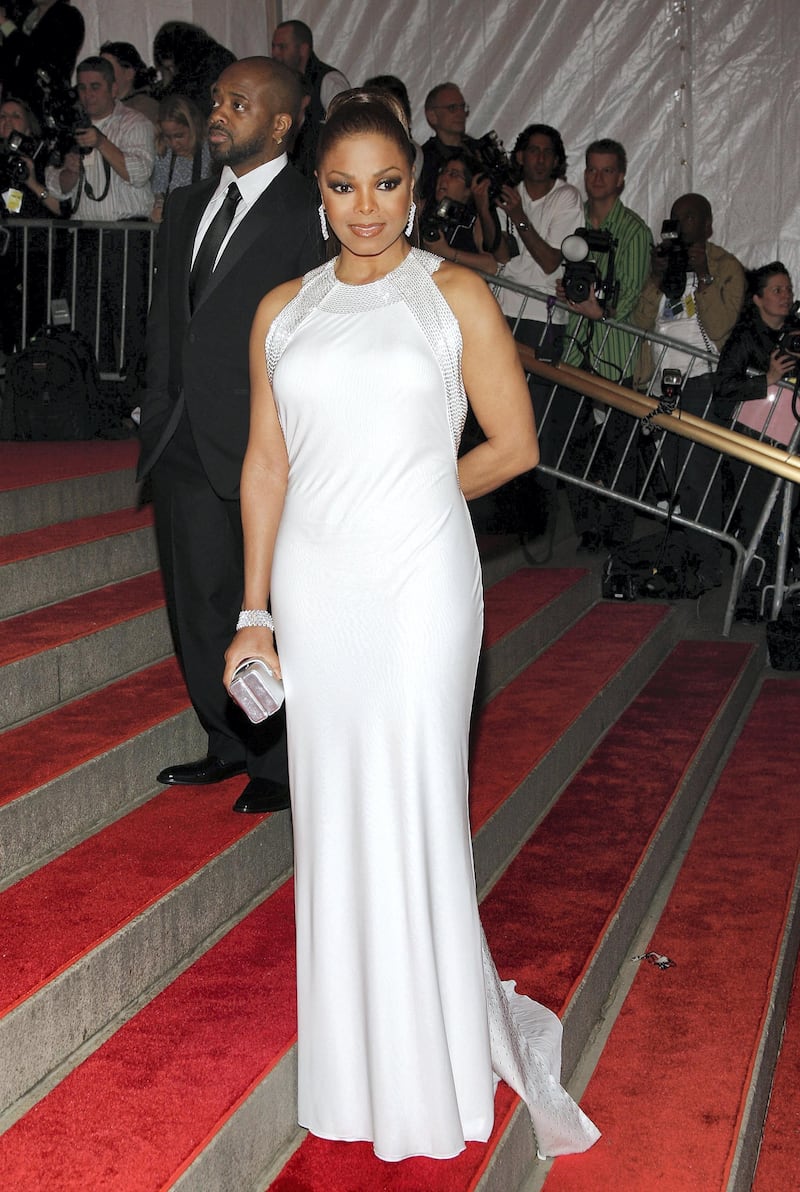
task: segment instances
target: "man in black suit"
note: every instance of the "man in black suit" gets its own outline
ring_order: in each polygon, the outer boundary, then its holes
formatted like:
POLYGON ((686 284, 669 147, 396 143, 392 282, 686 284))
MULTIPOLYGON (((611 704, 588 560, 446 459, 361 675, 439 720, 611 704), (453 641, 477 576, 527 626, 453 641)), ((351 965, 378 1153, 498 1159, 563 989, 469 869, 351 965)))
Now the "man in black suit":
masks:
POLYGON ((308 182, 286 162, 285 141, 302 96, 294 72, 270 59, 252 57, 227 66, 215 84, 208 132, 213 159, 223 167, 220 176, 173 192, 158 237, 156 274, 148 327, 148 369, 142 404, 140 476, 151 475, 158 542, 172 632, 193 705, 208 736, 208 755, 199 761, 166 767, 157 778, 167 784, 211 784, 246 771, 251 778, 233 809, 258 813, 288 807, 288 777, 282 712, 256 729, 232 703, 222 685, 224 652, 234 631, 243 593, 243 551, 239 504, 239 478, 249 430, 248 344, 251 321, 261 297, 275 286, 312 268, 321 258, 316 202, 308 182))

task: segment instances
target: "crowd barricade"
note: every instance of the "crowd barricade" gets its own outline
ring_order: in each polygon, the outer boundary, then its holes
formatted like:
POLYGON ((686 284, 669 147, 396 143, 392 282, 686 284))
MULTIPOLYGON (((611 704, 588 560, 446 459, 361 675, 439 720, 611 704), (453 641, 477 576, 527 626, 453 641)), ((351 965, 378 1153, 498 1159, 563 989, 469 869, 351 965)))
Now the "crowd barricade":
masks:
MULTIPOLYGON (((646 391, 623 387, 578 367, 540 362, 531 348, 518 343, 519 354, 529 380, 548 389, 539 431, 548 436, 549 462, 540 462, 540 470, 603 501, 618 502, 661 524, 668 521, 711 538, 730 549, 733 562, 722 633, 729 635, 745 575, 760 587, 762 615, 777 616, 785 595, 793 509, 800 472, 800 422, 777 432, 776 402, 758 431, 741 424, 742 404, 727 407, 728 415, 723 417, 710 392, 698 413, 688 413, 679 405, 669 414, 661 403, 661 365, 670 347, 689 356, 683 382, 713 371, 717 356, 612 319, 594 324, 592 351, 602 358, 603 339, 615 327, 631 336, 631 348, 625 369, 632 376, 643 344, 648 343, 654 366, 646 391), (697 454, 703 456, 703 484, 691 516, 681 504, 681 492, 697 454), (604 447, 613 407, 625 421, 623 435, 616 426, 611 468, 604 447), (568 420, 554 416, 561 389, 579 396, 568 420), (677 437, 684 441, 679 454, 668 449, 677 437), (665 459, 680 461, 666 472, 665 459)), ((525 316, 525 306, 531 297, 546 301, 548 294, 484 274, 497 295, 501 289, 519 295, 517 315, 509 320, 513 331, 525 316)), ((581 343, 587 319, 576 324, 571 338, 581 343)), ((562 356, 567 354, 570 339, 566 340, 562 356)), ((790 396, 792 385, 782 386, 790 396)))
POLYGON ((140 366, 144 351, 146 317, 151 295, 155 244, 158 226, 145 220, 112 222, 67 220, 34 220, 11 217, 3 222, 0 262, 0 314, 2 318, 2 348, 5 355, 24 349, 35 334, 46 325, 60 324, 81 332, 92 345, 103 379, 119 380, 140 366))

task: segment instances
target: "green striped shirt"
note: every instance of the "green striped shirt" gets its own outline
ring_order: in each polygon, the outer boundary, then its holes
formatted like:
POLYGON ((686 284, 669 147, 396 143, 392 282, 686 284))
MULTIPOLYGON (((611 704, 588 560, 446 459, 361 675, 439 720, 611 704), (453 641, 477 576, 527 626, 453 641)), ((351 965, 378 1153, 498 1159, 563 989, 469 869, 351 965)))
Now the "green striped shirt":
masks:
MULTIPOLYGON (((587 368, 606 379, 619 383, 633 374, 638 340, 634 335, 572 313, 567 323, 564 361, 573 366, 587 368), (586 348, 589 329, 593 329, 591 340, 586 348)), ((614 317, 617 321, 627 321, 634 308, 650 271, 652 240, 650 230, 641 218, 618 199, 599 229, 610 233, 618 242, 615 254, 615 275, 620 285, 614 317)), ((601 276, 605 276, 608 257, 607 253, 591 253, 589 257, 596 262, 601 276)), ((584 203, 585 226, 590 227, 588 205, 584 203)))

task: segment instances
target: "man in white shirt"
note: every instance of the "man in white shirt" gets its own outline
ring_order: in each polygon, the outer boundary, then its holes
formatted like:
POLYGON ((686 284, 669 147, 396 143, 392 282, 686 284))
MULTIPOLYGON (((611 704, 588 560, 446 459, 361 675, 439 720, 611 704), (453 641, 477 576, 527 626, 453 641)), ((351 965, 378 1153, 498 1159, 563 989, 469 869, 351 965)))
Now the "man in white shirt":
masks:
MULTIPOLYGON (((89 122, 74 132, 76 149, 66 154, 62 167, 49 167, 45 174, 47 191, 58 200, 70 202, 72 218, 87 221, 148 220, 154 202, 150 183, 155 157, 155 127, 144 115, 119 102, 113 67, 104 57, 85 58, 77 67, 77 94, 89 122)), ((147 310, 147 272, 149 261, 149 229, 107 232, 102 239, 102 266, 100 255, 101 242, 96 230, 82 230, 73 241, 77 255, 77 287, 74 295, 76 327, 94 344, 101 370, 134 372, 143 355, 144 339, 142 330, 147 310), (124 295, 121 280, 125 278, 124 295)))

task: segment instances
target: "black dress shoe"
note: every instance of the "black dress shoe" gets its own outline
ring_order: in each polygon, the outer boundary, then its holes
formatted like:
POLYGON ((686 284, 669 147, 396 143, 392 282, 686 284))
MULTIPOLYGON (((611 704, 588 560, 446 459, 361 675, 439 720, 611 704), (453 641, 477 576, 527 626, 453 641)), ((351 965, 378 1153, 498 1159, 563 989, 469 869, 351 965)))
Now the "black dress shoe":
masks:
POLYGON ((290 805, 289 791, 288 786, 269 779, 256 777, 251 779, 233 806, 233 811, 241 813, 265 813, 288 809, 290 805))
POLYGON ((226 762, 214 756, 208 756, 195 762, 170 766, 162 770, 157 776, 157 781, 171 785, 208 785, 217 783, 246 772, 246 761, 226 762))

